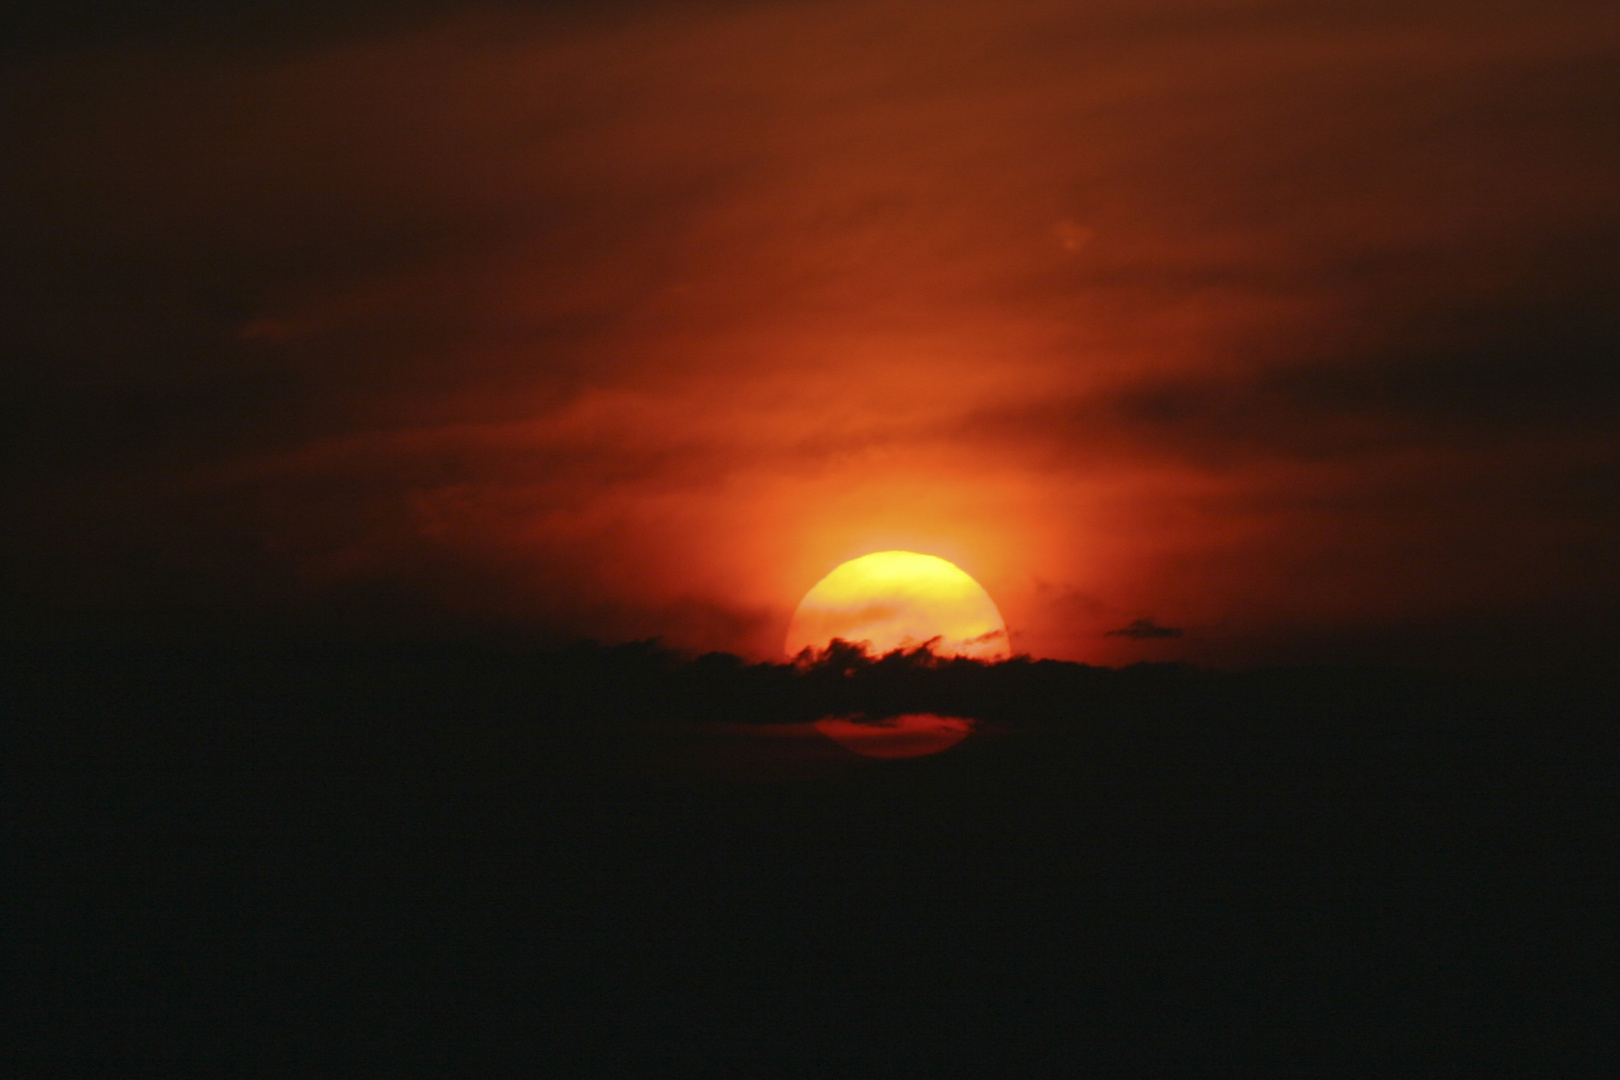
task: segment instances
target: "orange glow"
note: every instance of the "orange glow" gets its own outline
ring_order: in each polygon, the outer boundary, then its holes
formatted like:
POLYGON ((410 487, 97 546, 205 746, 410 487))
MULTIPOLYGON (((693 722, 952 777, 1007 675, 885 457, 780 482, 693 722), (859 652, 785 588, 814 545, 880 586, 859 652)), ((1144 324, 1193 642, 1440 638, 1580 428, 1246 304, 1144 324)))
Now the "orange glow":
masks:
POLYGON ((840 565, 811 589, 795 612, 786 640, 786 653, 797 657, 804 649, 823 650, 834 637, 865 644, 877 655, 930 642, 936 654, 994 660, 1009 656, 1007 631, 1001 614, 985 590, 973 578, 943 558, 903 551, 886 551, 867 555, 840 565))
MULTIPOLYGON (((776 4, 626 4, 585 20, 482 4, 276 49, 219 50, 206 35, 31 59, 12 75, 28 84, 0 196, 29 209, 9 298, 29 365, 6 444, 26 528, 7 530, 8 608, 75 640, 85 626, 173 626, 219 611, 234 625, 332 639, 662 640, 681 651, 779 660, 797 602, 830 569, 867 552, 925 551, 964 567, 990 595, 1012 638, 987 650, 1106 665, 1179 660, 1219 667, 1450 655, 1460 664, 1589 650, 1588 613, 1616 611, 1614 380, 1614 140, 1591 82, 1594 43, 1613 39, 1614 5, 1406 5, 1250 5, 1199 0, 1063 2, 819 0, 776 4)), ((968 630, 848 625, 837 631, 885 647, 968 630)))
POLYGON ((924 713, 895 716, 873 723, 838 717, 824 717, 814 723, 816 730, 849 750, 862 756, 886 759, 910 758, 941 752, 963 740, 972 730, 972 721, 963 718, 924 713))

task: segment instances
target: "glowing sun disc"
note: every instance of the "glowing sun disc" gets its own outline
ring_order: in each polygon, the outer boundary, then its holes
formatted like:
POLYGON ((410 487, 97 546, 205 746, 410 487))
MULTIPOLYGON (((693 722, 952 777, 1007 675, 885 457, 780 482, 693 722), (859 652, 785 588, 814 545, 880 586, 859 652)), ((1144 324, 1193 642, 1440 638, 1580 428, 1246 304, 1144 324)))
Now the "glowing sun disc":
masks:
POLYGON ((886 551, 867 555, 842 564, 821 580, 805 595, 792 619, 784 646, 789 656, 797 656, 805 649, 824 650, 833 638, 865 643, 874 655, 916 647, 932 640, 935 654, 989 660, 1005 659, 1010 654, 1004 620, 989 594, 970 576, 945 559, 906 551, 886 551))

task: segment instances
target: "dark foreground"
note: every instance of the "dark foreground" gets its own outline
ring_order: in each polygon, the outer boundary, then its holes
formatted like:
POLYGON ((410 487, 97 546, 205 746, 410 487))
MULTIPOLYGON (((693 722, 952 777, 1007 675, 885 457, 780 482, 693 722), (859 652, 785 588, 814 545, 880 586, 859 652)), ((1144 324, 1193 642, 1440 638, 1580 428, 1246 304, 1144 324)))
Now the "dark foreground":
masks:
POLYGON ((1620 1012, 1610 971, 1620 957, 1619 739, 1612 707, 1600 693, 1476 687, 1384 671, 1284 671, 1222 676, 1161 667, 1112 672, 1064 664, 831 664, 809 674, 709 658, 685 666, 647 646, 538 655, 459 652, 16 655, 5 673, 5 1075, 313 1077, 632 1074, 745 1069, 758 1076, 973 1075, 1573 1075, 1620 1063, 1620 1012), (756 765, 748 738, 702 726, 808 721, 821 714, 913 710, 979 717, 984 731, 937 757, 878 763, 826 751, 795 771, 779 743, 756 765))

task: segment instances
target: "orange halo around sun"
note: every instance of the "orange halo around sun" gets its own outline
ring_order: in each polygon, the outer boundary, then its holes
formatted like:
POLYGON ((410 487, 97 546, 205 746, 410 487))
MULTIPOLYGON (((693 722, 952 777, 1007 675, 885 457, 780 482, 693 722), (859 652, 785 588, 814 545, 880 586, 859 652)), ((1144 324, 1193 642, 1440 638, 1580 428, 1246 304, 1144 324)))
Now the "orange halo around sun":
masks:
POLYGON ((792 619, 785 644, 788 656, 825 649, 833 638, 862 643, 875 655, 931 643, 935 654, 995 661, 1009 657, 1007 632, 1001 614, 985 590, 973 578, 943 558, 903 551, 884 551, 845 562, 821 580, 805 595, 792 619))

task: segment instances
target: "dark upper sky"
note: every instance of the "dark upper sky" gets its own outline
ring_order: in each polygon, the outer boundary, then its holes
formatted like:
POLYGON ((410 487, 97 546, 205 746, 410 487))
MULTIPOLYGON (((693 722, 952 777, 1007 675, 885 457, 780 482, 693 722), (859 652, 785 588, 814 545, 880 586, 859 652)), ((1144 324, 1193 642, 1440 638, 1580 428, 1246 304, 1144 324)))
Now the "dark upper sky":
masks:
POLYGON ((321 637, 524 628, 550 635, 646 636, 770 656, 804 590, 842 559, 897 546, 952 558, 987 586, 1026 651, 1094 662, 1177 657, 1220 663, 1367 657, 1530 662, 1599 654, 1612 639, 1620 593, 1620 209, 1620 16, 1610 3, 856 2, 622 5, 274 4, 248 15, 202 0, 131 15, 110 4, 38 5, 3 51, 3 458, 7 632, 22 638, 252 624, 321 637))

